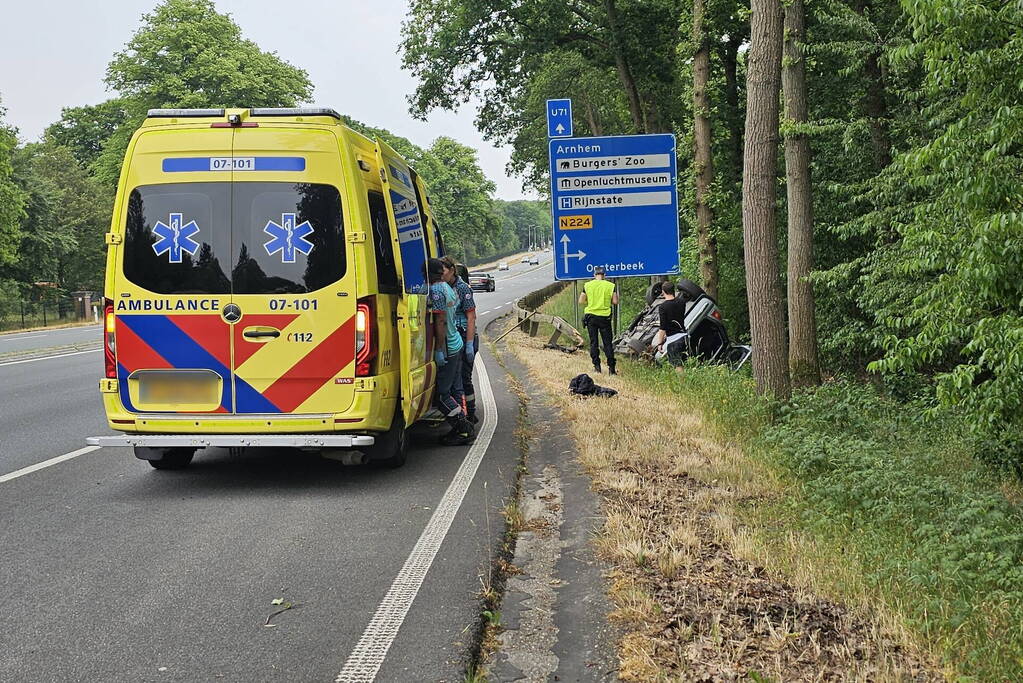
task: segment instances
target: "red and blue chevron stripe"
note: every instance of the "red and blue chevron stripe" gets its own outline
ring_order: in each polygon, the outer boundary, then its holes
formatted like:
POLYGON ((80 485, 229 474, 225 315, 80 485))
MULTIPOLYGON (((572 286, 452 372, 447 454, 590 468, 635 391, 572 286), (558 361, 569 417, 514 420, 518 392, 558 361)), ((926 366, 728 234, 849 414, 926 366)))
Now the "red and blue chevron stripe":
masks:
MULTIPOLYGON (((235 367, 241 367, 247 359, 263 350, 264 346, 243 342, 240 335, 241 325, 236 325, 234 331, 217 315, 188 315, 131 314, 117 316, 117 370, 120 396, 125 408, 132 412, 145 412, 132 405, 128 388, 128 376, 137 369, 209 369, 223 378, 221 403, 212 413, 291 413, 354 360, 354 317, 348 319, 260 392, 232 370, 231 355, 234 334, 235 367)), ((292 315, 246 316, 246 324, 267 324, 283 328, 296 317, 292 315)))

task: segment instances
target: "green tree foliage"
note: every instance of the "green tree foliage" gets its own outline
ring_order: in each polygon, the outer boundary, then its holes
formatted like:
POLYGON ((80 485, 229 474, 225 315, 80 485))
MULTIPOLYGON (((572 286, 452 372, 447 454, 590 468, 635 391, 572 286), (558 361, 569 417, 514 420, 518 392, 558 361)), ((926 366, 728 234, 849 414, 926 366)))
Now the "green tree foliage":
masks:
POLYGON ((20 224, 24 217, 25 194, 14 180, 12 158, 17 142, 16 130, 2 122, 6 111, 0 106, 0 266, 12 264, 17 259, 20 240, 20 224))
POLYGON ((24 283, 51 282, 66 290, 101 288, 103 259, 105 255, 104 233, 109 220, 109 195, 99 183, 88 174, 69 149, 49 141, 28 145, 17 150, 14 157, 14 178, 26 198, 23 218, 21 222, 17 261, 0 268, 3 277, 24 283))
POLYGON ((115 55, 107 68, 106 83, 135 108, 173 107, 292 106, 311 97, 312 85, 305 71, 288 64, 275 54, 262 51, 255 43, 242 37, 240 27, 226 14, 218 13, 211 0, 167 0, 142 17, 142 25, 123 50, 115 55))
POLYGON ((513 145, 512 170, 525 172, 527 183, 543 190, 542 169, 546 166, 544 100, 572 95, 577 104, 575 125, 582 130, 610 134, 671 131, 678 104, 676 56, 681 0, 535 0, 523 3, 506 0, 482 4, 465 0, 415 0, 403 29, 403 63, 420 81, 409 101, 414 115, 424 116, 434 108, 454 109, 476 95, 483 101, 476 123, 487 139, 513 145))
POLYGON ((531 229, 534 235, 538 234, 540 242, 546 242, 550 240, 550 233, 551 211, 549 203, 545 201, 525 200, 507 201, 495 200, 495 208, 502 217, 503 229, 503 234, 507 236, 503 247, 499 247, 499 251, 506 252, 528 249, 531 229))
POLYGON ((501 222, 493 206, 492 194, 496 188, 485 176, 479 167, 475 150, 447 137, 438 137, 431 146, 428 155, 418 169, 429 184, 431 202, 437 222, 441 229, 447 250, 465 259, 471 259, 496 252, 492 234, 501 228, 501 222))
POLYGON ((48 127, 44 133, 47 138, 69 149, 80 164, 88 168, 101 154, 105 142, 121 126, 125 123, 128 117, 124 102, 119 99, 111 99, 97 105, 89 105, 78 107, 66 107, 62 109, 61 119, 48 127))
POLYGON ((447 137, 438 137, 429 148, 425 149, 385 129, 370 126, 343 115, 346 125, 372 139, 381 139, 405 157, 426 182, 429 188, 429 197, 448 252, 463 260, 474 261, 524 248, 527 243, 527 226, 548 225, 550 220, 550 210, 546 203, 528 201, 508 202, 492 199, 496 188, 480 168, 475 150, 447 137))
POLYGON ((896 240, 883 259, 873 263, 866 282, 880 290, 888 277, 907 284, 905 293, 888 305, 878 301, 878 321, 885 325, 885 358, 874 366, 889 373, 937 371, 938 398, 975 416, 978 428, 993 431, 1014 447, 1013 465, 1020 467, 1018 449, 1023 443, 1023 153, 1023 99, 1018 86, 1023 81, 1021 15, 1019 5, 992 0, 907 1, 915 41, 894 51, 895 61, 922 64, 929 123, 927 140, 899 156, 875 186, 873 197, 879 209, 871 216, 892 226, 896 240))
MULTIPOLYGON (((125 119, 104 142, 102 150, 93 163, 94 172, 105 183, 114 185, 130 137, 149 108, 260 107, 293 106, 312 97, 312 85, 305 71, 289 64, 273 53, 264 52, 253 42, 242 37, 240 29, 227 14, 218 13, 211 0, 166 0, 149 14, 143 15, 141 26, 123 50, 117 53, 108 66, 105 81, 117 93, 126 113, 125 119)), ((80 116, 94 126, 97 112, 83 112, 80 116)))

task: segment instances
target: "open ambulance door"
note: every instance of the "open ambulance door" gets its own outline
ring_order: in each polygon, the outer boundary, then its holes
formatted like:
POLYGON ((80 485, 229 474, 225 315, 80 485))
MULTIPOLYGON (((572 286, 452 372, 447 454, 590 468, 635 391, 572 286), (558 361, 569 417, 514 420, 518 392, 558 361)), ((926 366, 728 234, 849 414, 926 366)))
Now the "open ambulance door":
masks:
POLYGON ((403 289, 397 308, 397 324, 399 340, 402 409, 406 426, 410 426, 424 415, 430 406, 435 380, 435 365, 432 359, 432 330, 427 310, 427 297, 429 286, 426 271, 427 249, 426 227, 423 223, 423 214, 420 208, 411 171, 399 154, 383 141, 376 139, 376 152, 384 193, 392 240, 396 247, 396 263, 403 289))
POLYGON ((439 258, 445 254, 438 227, 435 220, 430 202, 426 192, 426 187, 422 180, 414 170, 411 171, 411 176, 416 194, 417 200, 421 208, 421 212, 426 218, 427 224, 425 228, 429 256, 439 258))

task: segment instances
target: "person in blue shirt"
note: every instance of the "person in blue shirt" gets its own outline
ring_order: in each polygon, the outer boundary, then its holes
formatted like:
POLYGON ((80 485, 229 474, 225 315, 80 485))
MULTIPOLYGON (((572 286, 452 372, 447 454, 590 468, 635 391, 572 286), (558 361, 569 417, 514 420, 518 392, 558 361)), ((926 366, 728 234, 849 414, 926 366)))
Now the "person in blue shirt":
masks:
POLYGON ((470 422, 477 423, 474 389, 472 375, 475 356, 478 349, 478 336, 476 332, 476 307, 472 288, 458 275, 455 260, 449 256, 445 256, 440 259, 444 265, 444 279, 454 290, 458 299, 456 310, 456 326, 464 342, 462 356, 460 388, 466 415, 470 422))
POLYGON ((463 412, 460 393, 461 361, 464 342, 456 327, 457 294, 444 280, 444 265, 439 259, 431 258, 426 265, 429 281, 428 308, 432 317, 434 336, 434 357, 437 367, 436 390, 436 403, 452 430, 441 438, 441 443, 448 445, 463 445, 472 440, 474 428, 463 412))

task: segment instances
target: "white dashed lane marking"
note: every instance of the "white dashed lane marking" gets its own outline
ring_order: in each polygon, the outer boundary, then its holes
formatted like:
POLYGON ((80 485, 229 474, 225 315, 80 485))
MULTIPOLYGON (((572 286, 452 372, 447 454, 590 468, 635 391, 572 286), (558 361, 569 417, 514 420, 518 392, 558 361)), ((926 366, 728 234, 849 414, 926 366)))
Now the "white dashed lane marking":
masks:
POLYGON ((4 475, 0 476, 0 483, 4 483, 77 457, 94 451, 99 449, 99 446, 89 446, 34 464, 4 475))

